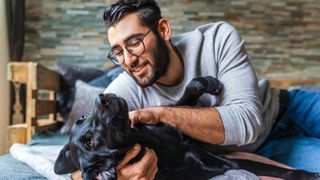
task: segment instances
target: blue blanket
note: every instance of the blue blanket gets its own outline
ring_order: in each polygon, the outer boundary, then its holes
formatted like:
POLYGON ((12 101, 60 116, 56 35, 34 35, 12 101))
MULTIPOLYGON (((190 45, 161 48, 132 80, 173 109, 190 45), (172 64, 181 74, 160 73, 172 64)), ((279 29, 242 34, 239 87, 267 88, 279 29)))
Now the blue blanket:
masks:
MULTIPOLYGON (((31 179, 33 180, 48 179, 46 178, 35 171, 30 167, 26 164, 19 161, 13 158, 10 154, 5 154, 7 155, 0 156, 0 180, 6 180, 10 179, 19 180, 27 180, 31 179)), ((36 135, 33 139, 29 144, 30 146, 39 145, 64 145, 68 140, 68 136, 54 132, 48 132, 50 133, 36 135)))

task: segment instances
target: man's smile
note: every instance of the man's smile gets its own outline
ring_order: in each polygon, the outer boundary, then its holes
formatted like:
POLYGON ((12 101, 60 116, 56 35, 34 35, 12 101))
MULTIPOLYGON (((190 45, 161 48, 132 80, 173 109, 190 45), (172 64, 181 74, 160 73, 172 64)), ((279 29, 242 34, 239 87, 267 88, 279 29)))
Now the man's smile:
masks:
POLYGON ((146 69, 147 62, 143 62, 133 68, 130 69, 133 75, 134 74, 136 76, 140 76, 144 74, 147 68, 146 69))

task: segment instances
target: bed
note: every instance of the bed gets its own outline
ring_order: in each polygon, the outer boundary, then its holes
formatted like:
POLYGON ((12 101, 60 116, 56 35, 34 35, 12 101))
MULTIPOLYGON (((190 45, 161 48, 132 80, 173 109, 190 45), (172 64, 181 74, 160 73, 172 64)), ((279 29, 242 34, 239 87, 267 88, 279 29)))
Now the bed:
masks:
MULTIPOLYGON (((13 69, 18 67, 31 66, 42 69, 42 73, 31 73, 32 78, 43 81, 45 78, 47 82, 49 76, 53 77, 58 85, 46 85, 44 89, 48 89, 49 86, 54 93, 49 94, 49 100, 46 100, 46 103, 40 103, 34 95, 28 96, 27 104, 27 108, 34 108, 34 113, 28 116, 25 122, 19 125, 13 125, 8 128, 9 146, 11 146, 10 153, 0 156, 0 180, 5 179, 70 179, 70 176, 56 177, 45 174, 40 170, 37 171, 25 163, 14 158, 18 153, 20 155, 24 148, 37 148, 40 155, 44 151, 48 151, 55 148, 57 149, 62 148, 62 145, 66 143, 68 139, 68 135, 66 133, 70 128, 73 119, 82 115, 81 113, 89 112, 89 108, 88 102, 92 102, 97 95, 102 92, 107 85, 118 75, 122 72, 120 67, 107 68, 103 70, 90 68, 82 68, 64 64, 58 64, 57 72, 44 68, 36 63, 12 63, 8 65, 13 69), (52 108, 50 112, 44 112, 51 114, 47 118, 46 124, 42 122, 36 117, 45 113, 36 110, 48 105, 53 106, 60 105, 58 109, 52 108), (65 124, 62 128, 57 128, 57 124, 61 121, 55 113, 59 113, 65 124), (11 145, 19 143, 17 147, 11 145), (73 99, 71 102, 66 99, 73 99), (23 148, 20 153, 19 148, 23 148), (32 99, 36 102, 31 103, 32 99), (21 144, 28 144, 26 146, 21 144)), ((302 84, 309 84, 302 87, 308 90, 320 90, 320 85, 309 85, 317 83, 317 81, 305 80, 290 81, 284 80, 275 80, 270 83, 280 88, 297 87, 301 88, 302 84)), ((11 72, 12 81, 14 78, 23 78, 16 75, 16 70, 11 72)), ((31 94, 39 90, 40 85, 31 88, 31 94)), ((38 162, 30 162, 33 163, 42 164, 38 162)), ((25 82, 32 82, 30 79, 25 82)))

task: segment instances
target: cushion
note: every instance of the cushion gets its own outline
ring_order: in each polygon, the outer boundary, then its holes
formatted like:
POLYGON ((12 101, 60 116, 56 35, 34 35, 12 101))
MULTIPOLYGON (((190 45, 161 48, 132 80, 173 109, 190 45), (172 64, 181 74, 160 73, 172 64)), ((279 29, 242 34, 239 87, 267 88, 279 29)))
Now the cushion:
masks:
POLYGON ((67 64, 60 61, 58 62, 57 63, 57 70, 60 75, 61 75, 63 82, 62 86, 63 85, 65 87, 74 87, 76 80, 81 80, 87 82, 91 80, 100 76, 104 75, 105 73, 104 71, 96 68, 88 67, 83 67, 75 65, 67 64))
POLYGON ((91 84, 89 85, 97 87, 106 88, 112 81, 112 80, 106 72, 105 74, 94 79, 88 82, 88 84, 91 84))
POLYGON ((125 70, 120 66, 115 66, 111 68, 107 73, 111 80, 113 80, 119 76, 119 74, 120 74, 125 70))
POLYGON ((59 92, 57 92, 57 100, 58 110, 65 121, 67 120, 69 112, 71 111, 71 109, 73 102, 74 98, 75 88, 74 88, 76 80, 81 80, 87 82, 103 75, 107 73, 102 70, 96 68, 88 67, 83 67, 75 65, 67 64, 60 61, 58 62, 57 63, 57 70, 58 72, 61 76, 60 81, 61 87, 59 92))
POLYGON ((96 87, 92 86, 85 82, 81 80, 77 80, 75 84, 75 93, 74 100, 70 113, 69 113, 67 121, 61 129, 60 132, 63 133, 68 133, 70 130, 74 122, 79 119, 84 115, 86 115, 90 113, 92 107, 93 107, 95 100, 98 96, 99 94, 103 92, 105 88, 96 87))
POLYGON ((106 88, 120 73, 124 71, 120 66, 114 66, 108 70, 105 74, 90 81, 89 84, 93 86, 99 87, 103 87, 106 88))

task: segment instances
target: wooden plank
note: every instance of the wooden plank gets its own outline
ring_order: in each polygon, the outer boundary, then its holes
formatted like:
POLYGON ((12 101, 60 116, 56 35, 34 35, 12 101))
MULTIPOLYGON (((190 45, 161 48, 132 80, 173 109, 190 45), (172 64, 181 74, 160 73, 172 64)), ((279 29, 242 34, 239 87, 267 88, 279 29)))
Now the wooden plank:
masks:
POLYGON ((29 142, 32 138, 32 137, 34 130, 34 126, 33 128, 34 122, 36 111, 36 100, 37 94, 36 81, 33 79, 36 78, 36 73, 35 69, 36 67, 34 63, 28 63, 28 80, 26 89, 27 93, 26 102, 26 124, 27 128, 26 137, 27 142, 29 142))
POLYGON ((12 125, 7 128, 7 138, 6 149, 8 153, 10 147, 15 143, 17 143, 26 144, 27 142, 26 136, 26 132, 27 128, 26 129, 26 124, 14 124, 16 125, 12 125))
POLYGON ((22 83, 26 84, 30 78, 34 80, 32 86, 33 84, 34 89, 38 89, 53 90, 57 91, 60 87, 60 75, 56 72, 45 67, 35 62, 9 62, 7 68, 7 79, 11 81, 22 83))
POLYGON ((28 68, 27 63, 17 62, 9 62, 7 66, 7 79, 11 81, 26 84, 28 81, 28 68))
MULTIPOLYGON (((56 92, 54 91, 50 91, 49 94, 49 100, 51 100, 55 102, 56 102, 56 92)), ((54 113, 52 113, 50 114, 48 119, 53 120, 57 120, 57 110, 55 105, 55 108, 54 113)))
POLYGON ((52 90, 56 91, 60 89, 60 75, 57 73, 51 70, 50 70, 39 64, 37 66, 37 73, 36 71, 37 76, 36 77, 37 89, 52 90))
POLYGON ((36 116, 46 115, 52 113, 56 113, 56 102, 53 100, 36 100, 36 116))

